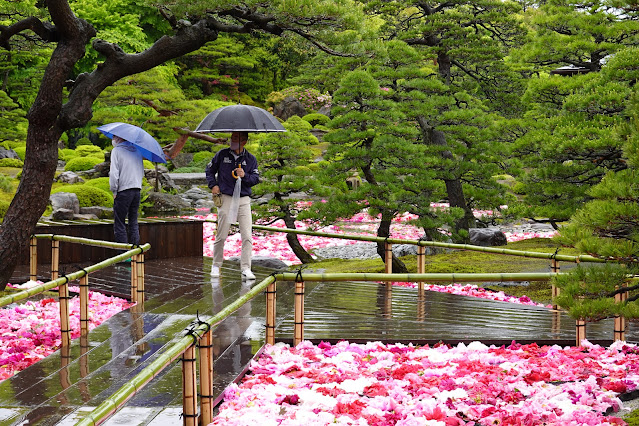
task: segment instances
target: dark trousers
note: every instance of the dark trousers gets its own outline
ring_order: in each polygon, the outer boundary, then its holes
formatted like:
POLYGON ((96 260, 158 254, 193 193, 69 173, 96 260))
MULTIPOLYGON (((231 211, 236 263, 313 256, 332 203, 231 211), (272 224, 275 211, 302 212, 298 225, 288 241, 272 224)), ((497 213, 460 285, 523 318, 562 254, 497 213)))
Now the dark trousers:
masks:
POLYGON ((134 244, 138 245, 140 240, 138 222, 138 210, 140 203, 140 189, 132 188, 117 193, 114 202, 113 210, 114 214, 114 234, 116 242, 134 244), (128 232, 124 221, 128 218, 128 232))

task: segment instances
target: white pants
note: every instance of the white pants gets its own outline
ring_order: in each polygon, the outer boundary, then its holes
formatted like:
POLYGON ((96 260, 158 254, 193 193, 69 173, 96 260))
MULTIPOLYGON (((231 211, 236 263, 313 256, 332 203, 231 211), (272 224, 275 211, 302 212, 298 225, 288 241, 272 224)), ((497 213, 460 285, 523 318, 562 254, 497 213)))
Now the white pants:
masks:
MULTIPOLYGON (((240 266, 242 270, 251 268, 252 248, 253 241, 252 238, 252 223, 251 202, 250 197, 245 196, 240 198, 239 208, 237 216, 237 220, 239 224, 242 245, 241 248, 241 259, 240 266)), ((222 202, 222 206, 218 208, 217 229, 213 249, 213 265, 219 267, 222 265, 224 258, 224 245, 225 241, 228 236, 231 224, 228 220, 229 214, 229 210, 232 200, 232 196, 221 194, 222 202)))

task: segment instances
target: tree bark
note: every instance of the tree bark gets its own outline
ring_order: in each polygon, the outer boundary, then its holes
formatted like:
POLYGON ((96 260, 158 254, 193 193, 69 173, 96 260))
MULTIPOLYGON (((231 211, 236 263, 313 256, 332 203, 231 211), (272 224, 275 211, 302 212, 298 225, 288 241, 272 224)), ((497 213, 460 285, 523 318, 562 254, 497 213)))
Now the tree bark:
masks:
MULTIPOLYGON (((463 190, 462 181, 458 178, 449 177, 451 178, 444 177, 443 180, 445 184, 448 199, 450 207, 456 207, 464 209, 464 216, 455 222, 455 229, 456 233, 462 229, 467 231, 471 228, 476 228, 476 222, 472 210, 466 202, 463 190)), ((447 147, 447 143, 444 133, 435 129, 428 123, 424 117, 418 117, 418 122, 422 132, 423 140, 428 144, 447 147)), ((450 160, 456 160, 450 150, 444 150, 441 154, 443 158, 450 160)), ((467 238, 458 242, 469 242, 467 238)), ((451 173, 451 176, 455 174, 451 173)))
MULTIPOLYGON (((287 233, 286 237, 289 245, 294 253, 297 257, 303 264, 307 264, 314 263, 315 259, 304 249, 300 242, 297 234, 287 233)), ((284 212, 284 217, 283 219, 288 229, 295 229, 295 220, 288 210, 287 207, 284 212)))
MULTIPOLYGON (((382 218, 378 227, 377 237, 386 238, 390 236, 390 228, 392 221, 392 217, 389 213, 383 212, 382 214, 382 218)), ((402 261, 393 254, 392 255, 392 273, 408 273, 408 269, 402 261)), ((386 258, 385 242, 377 242, 377 253, 379 255, 385 264, 386 258)))
POLYGON ((64 131, 85 126, 91 118, 93 103, 103 90, 125 76, 146 71, 165 62, 196 50, 208 42, 216 39, 220 31, 231 32, 249 32, 257 29, 279 35, 284 30, 272 24, 261 15, 250 13, 244 16, 244 25, 234 25, 221 22, 209 15, 192 25, 178 28, 174 36, 163 36, 144 52, 128 55, 118 45, 99 40, 93 40, 93 48, 107 58, 91 72, 78 75, 75 81, 70 82, 74 67, 85 54, 86 47, 96 34, 94 27, 86 21, 75 16, 66 0, 47 0, 47 5, 53 24, 44 23, 33 17, 0 29, 0 46, 8 49, 10 38, 26 30, 32 30, 44 40, 56 44, 48 66, 45 71, 38 94, 28 114, 29 128, 27 132, 26 153, 21 182, 0 228, 0 290, 5 288, 15 269, 18 259, 27 249, 29 239, 48 203, 51 187, 57 164, 57 142, 64 131), (65 88, 69 89, 65 103, 65 88))

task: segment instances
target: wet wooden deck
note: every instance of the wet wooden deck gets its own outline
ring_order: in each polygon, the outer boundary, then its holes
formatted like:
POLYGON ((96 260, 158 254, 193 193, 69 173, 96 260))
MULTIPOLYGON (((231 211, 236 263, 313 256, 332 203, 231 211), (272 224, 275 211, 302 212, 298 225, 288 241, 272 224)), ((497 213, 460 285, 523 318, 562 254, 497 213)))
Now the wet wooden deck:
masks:
MULTIPOLYGON (((205 317, 215 314, 250 288, 250 283, 242 282, 237 264, 225 262, 221 278, 210 278, 210 258, 190 257, 145 261, 146 300, 143 313, 132 309, 119 313, 91 332, 87 339, 75 339, 68 354, 59 351, 0 384, 0 425, 72 425, 138 373, 178 336, 196 316, 205 317)), ((390 298, 383 284, 359 282, 339 283, 326 282, 318 283, 306 282, 305 338, 310 340, 393 341, 435 342, 483 341, 490 343, 531 342, 571 344, 575 337, 575 324, 566 314, 546 309, 440 293, 428 292, 420 298, 415 289, 394 287, 390 298)), ((214 386, 217 395, 240 374, 264 342, 265 300, 259 296, 218 326, 214 332, 215 375, 214 386)), ((111 425, 166 425, 181 424, 181 365, 177 363, 157 377, 119 412, 104 424, 111 425)), ((90 275, 89 284, 92 289, 128 297, 130 270, 120 265, 90 275)), ((278 285, 276 339, 287 341, 293 337, 293 283, 282 283, 278 285)), ((588 339, 607 342, 612 339, 613 325, 611 320, 588 326, 588 339)), ((28 280, 27 268, 19 268, 11 282, 19 283, 28 280)), ((639 342, 639 329, 630 324, 626 340, 639 342)), ((255 268, 258 282, 273 271, 255 268)), ((42 280, 47 274, 46 266, 41 265, 42 280)))

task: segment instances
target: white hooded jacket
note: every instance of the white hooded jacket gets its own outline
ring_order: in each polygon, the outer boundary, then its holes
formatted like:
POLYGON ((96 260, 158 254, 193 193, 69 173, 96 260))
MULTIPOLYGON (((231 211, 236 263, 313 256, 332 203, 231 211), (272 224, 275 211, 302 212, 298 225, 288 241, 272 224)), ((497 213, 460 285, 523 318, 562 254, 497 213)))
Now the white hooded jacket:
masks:
POLYGON ((111 160, 109 176, 110 190, 115 194, 124 190, 134 188, 141 189, 144 175, 143 158, 140 152, 128 142, 117 142, 115 137, 113 143, 114 147, 111 153, 111 160))

